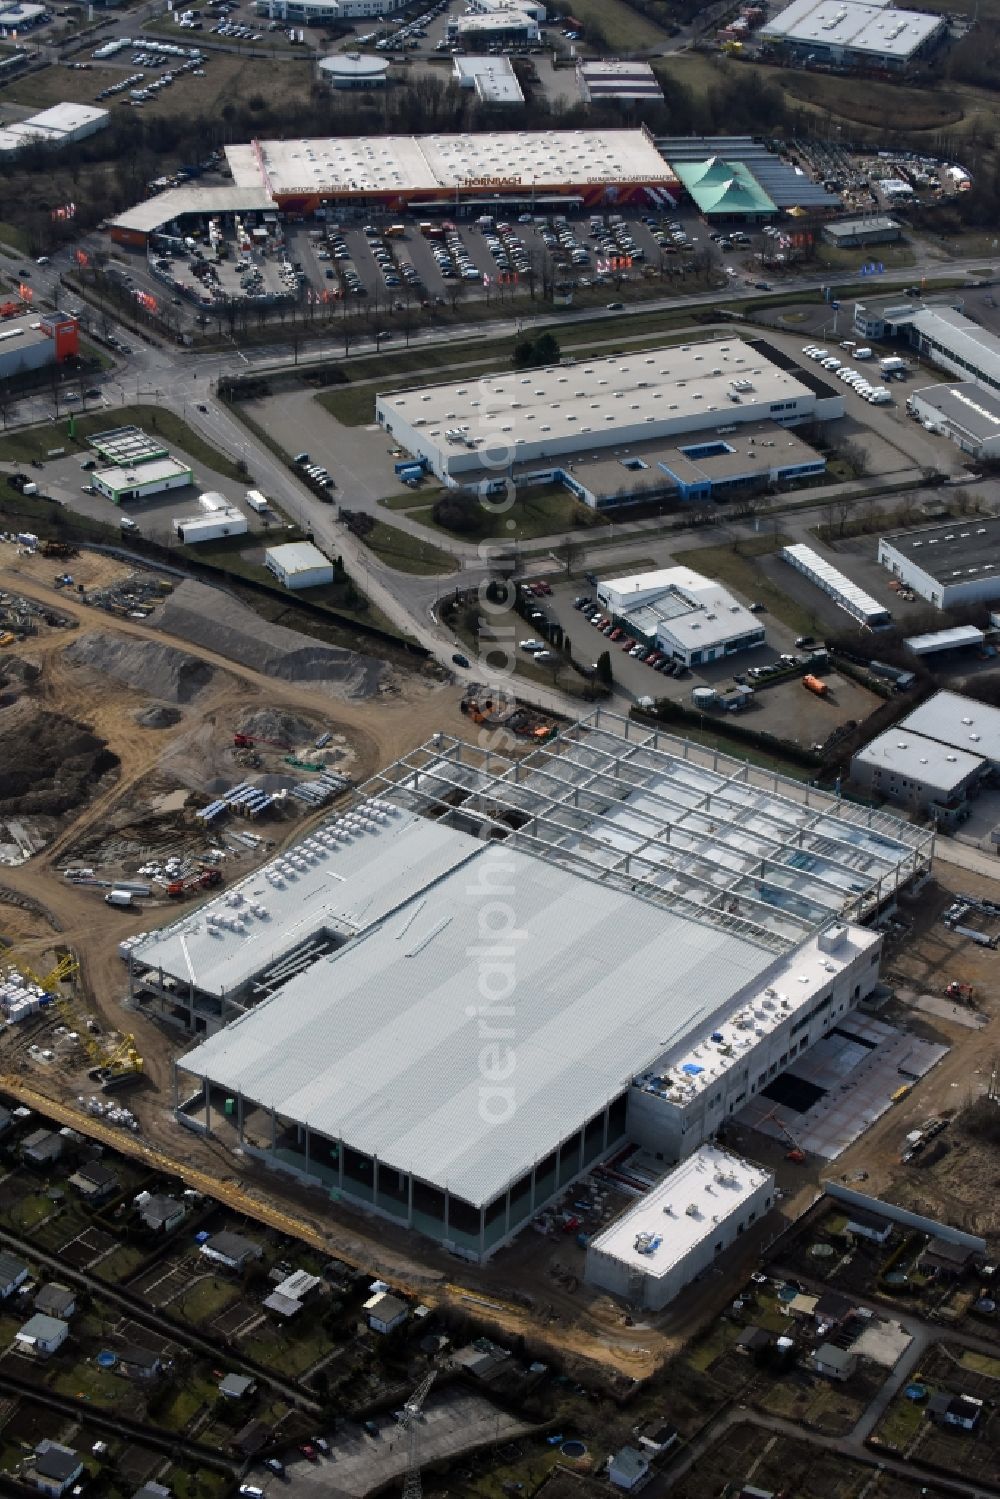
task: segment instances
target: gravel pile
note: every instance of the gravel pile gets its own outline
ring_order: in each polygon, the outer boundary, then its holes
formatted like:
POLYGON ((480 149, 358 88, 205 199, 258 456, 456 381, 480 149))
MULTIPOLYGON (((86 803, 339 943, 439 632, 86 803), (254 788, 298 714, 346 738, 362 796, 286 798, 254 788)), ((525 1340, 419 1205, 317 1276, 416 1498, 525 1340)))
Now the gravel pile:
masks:
POLYGON ((155 624, 164 632, 210 650, 263 674, 287 681, 311 682, 328 687, 336 695, 353 698, 366 698, 376 693, 387 669, 383 662, 362 654, 318 642, 282 626, 267 623, 247 607, 223 591, 186 579, 156 613, 155 624))
POLYGON ((209 684, 214 674, 212 667, 181 650, 151 641, 121 637, 102 632, 92 632, 77 638, 64 652, 63 659, 92 670, 121 684, 167 703, 188 703, 209 684))
POLYGON ((312 743, 322 733, 322 728, 312 721, 296 714, 269 708, 261 708, 245 714, 238 722, 238 731, 257 739, 294 747, 303 743, 312 743))
POLYGON ((179 709, 163 704, 155 703, 144 709, 137 711, 134 715, 135 722, 143 727, 153 729, 163 729, 171 727, 180 721, 183 715, 179 709))

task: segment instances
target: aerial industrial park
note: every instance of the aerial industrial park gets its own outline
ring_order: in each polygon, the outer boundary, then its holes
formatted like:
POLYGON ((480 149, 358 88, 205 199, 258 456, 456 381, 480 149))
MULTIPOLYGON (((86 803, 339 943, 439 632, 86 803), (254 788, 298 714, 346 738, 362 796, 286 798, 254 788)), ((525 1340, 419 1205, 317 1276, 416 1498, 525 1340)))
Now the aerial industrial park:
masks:
POLYGON ((992 12, 825 0, 693 9, 678 0, 214 0, 184 7, 7 5, 0 20, 0 1136, 0 1488, 74 1499, 365 1499, 593 1499, 623 1491, 690 1499, 1000 1497, 997 1151, 1000 1146, 1000 276, 992 12))

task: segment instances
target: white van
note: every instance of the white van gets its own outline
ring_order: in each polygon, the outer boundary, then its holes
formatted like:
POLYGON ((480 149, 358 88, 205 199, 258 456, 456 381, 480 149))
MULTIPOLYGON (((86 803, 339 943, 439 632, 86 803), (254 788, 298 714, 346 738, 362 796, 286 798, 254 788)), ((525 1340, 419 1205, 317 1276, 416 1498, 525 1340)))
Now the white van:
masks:
POLYGON ((861 361, 873 359, 873 350, 869 347, 855 348, 851 358, 861 361))

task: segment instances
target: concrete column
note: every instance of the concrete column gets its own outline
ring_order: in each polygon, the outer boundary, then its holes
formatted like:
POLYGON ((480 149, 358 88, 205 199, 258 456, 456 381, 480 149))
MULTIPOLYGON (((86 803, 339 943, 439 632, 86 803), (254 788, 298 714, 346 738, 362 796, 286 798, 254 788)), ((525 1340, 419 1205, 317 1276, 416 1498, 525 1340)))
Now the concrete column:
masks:
POLYGON ((531 1170, 530 1205, 531 1214, 535 1211, 536 1202, 535 1198, 536 1182, 536 1176, 537 1162, 533 1162, 531 1170))
POLYGON ((444 1194, 444 1211, 443 1238, 448 1239, 450 1227, 449 1221, 450 1193, 446 1187, 444 1194))
POLYGON ((603 1149, 606 1153, 609 1143, 609 1130, 610 1108, 606 1103, 603 1113, 603 1123, 604 1127, 603 1134, 603 1149))
POLYGON ((408 1226, 412 1226, 413 1220, 413 1196, 414 1194, 412 1170, 407 1177, 408 1186, 407 1209, 407 1220, 408 1226))
POLYGON ((345 1148, 343 1140, 339 1138, 338 1143, 338 1188, 342 1193, 344 1189, 344 1166, 345 1148))
POLYGON ((485 1255, 485 1207, 480 1207, 480 1214, 479 1252, 481 1258, 485 1255))
POLYGON ((237 1123, 238 1139, 241 1146, 244 1142, 244 1098, 241 1092, 237 1092, 236 1098, 237 1116, 237 1123))
POLYGON ((305 1159, 305 1170, 308 1175, 310 1162, 310 1133, 308 1125, 304 1125, 305 1145, 304 1153, 305 1159))
POLYGON ((272 1152, 276 1151, 277 1138, 276 1113, 273 1104, 270 1112, 271 1118, 271 1148, 272 1152))
POLYGON ((378 1194, 379 1172, 379 1162, 377 1157, 372 1155, 372 1176, 373 1196, 372 1200, 373 1206, 376 1205, 378 1194))
POLYGON ((203 1081, 203 1088, 205 1107, 205 1126, 207 1132, 211 1133, 211 1115, 210 1092, 210 1085, 209 1081, 206 1077, 203 1081))
POLYGON ((178 1066, 176 1058, 172 1061, 172 1079, 173 1101, 173 1107, 175 1111, 179 1108, 179 1089, 178 1066))

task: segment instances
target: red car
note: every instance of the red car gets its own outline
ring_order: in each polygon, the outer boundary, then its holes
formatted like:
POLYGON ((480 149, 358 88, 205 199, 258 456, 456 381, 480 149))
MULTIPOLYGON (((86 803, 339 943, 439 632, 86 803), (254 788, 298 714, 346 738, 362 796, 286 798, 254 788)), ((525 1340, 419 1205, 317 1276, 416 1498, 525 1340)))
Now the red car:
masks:
POLYGON ((623 632, 620 627, 616 627, 609 637, 610 640, 615 642, 620 641, 623 637, 623 632))
POLYGON ((545 595, 552 595, 552 588, 547 582, 543 581, 537 585, 540 592, 545 595))
POLYGON ((632 639, 626 637, 621 644, 622 650, 627 652, 634 648, 636 642, 632 639))
POLYGON ((319 1459, 316 1450, 312 1445, 307 1443, 302 1445, 299 1450, 310 1462, 318 1463, 319 1459))

